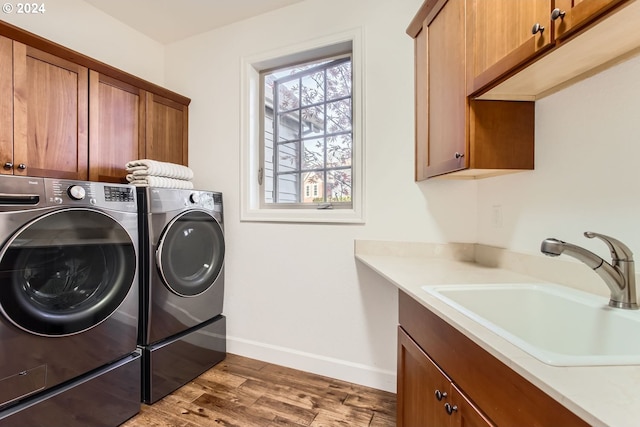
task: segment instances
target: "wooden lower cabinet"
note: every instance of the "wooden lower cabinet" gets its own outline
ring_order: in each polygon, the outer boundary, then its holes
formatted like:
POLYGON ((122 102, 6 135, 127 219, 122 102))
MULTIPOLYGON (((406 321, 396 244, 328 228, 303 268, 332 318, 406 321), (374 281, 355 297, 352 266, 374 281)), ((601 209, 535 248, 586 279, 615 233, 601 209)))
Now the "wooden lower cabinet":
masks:
POLYGON ((507 426, 543 427, 553 426, 574 427, 587 427, 587 423, 475 343, 410 296, 400 290, 399 297, 398 377, 398 427, 507 426), (444 392, 448 395, 438 402, 435 391, 444 392), (450 404, 451 416, 446 411, 445 404, 450 404))
POLYGON ((397 399, 398 427, 479 427, 494 426, 450 380, 418 345, 399 326, 398 331, 398 388, 397 399))

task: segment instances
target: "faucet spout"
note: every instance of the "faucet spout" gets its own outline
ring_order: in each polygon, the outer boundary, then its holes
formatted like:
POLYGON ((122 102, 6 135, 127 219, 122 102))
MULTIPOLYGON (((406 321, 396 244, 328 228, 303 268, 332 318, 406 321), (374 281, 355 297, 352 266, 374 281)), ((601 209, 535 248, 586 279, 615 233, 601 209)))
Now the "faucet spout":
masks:
POLYGON ((541 252, 549 256, 557 256, 565 254, 577 259, 593 269, 603 280, 610 290, 611 296, 609 306, 628 309, 638 309, 635 280, 635 272, 632 251, 625 245, 616 239, 601 234, 590 232, 584 232, 585 237, 590 238, 596 237, 604 241, 610 249, 612 260, 611 264, 587 249, 553 238, 544 239, 541 245, 541 252))

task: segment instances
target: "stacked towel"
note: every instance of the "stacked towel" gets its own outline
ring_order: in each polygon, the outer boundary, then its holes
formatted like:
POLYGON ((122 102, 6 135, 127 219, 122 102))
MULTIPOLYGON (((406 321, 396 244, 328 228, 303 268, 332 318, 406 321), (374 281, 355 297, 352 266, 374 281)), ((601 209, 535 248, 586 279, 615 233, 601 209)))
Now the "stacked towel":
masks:
POLYGON ((189 168, 185 166, 172 163, 158 161, 147 159, 129 161, 126 165, 126 169, 128 173, 127 180, 130 184, 137 186, 148 187, 146 186, 169 188, 192 189, 194 184, 191 181, 193 177, 193 171, 189 168))

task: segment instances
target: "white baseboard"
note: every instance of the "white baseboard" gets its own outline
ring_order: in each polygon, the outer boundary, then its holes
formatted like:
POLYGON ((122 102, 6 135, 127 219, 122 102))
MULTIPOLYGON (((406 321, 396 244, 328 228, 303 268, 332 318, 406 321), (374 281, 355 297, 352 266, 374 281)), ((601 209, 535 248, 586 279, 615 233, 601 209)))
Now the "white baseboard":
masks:
POLYGON ((394 393, 396 392, 396 372, 379 369, 366 365, 304 352, 292 349, 244 339, 231 336, 227 336, 227 351, 230 353, 300 370, 317 374, 365 386, 394 393))

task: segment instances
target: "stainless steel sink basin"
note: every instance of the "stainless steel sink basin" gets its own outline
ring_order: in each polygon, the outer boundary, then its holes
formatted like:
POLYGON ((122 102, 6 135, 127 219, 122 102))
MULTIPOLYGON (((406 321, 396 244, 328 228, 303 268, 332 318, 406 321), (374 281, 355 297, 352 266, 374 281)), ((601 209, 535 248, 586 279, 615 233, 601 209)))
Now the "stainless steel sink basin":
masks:
POLYGON ((631 311, 608 307, 608 299, 562 286, 542 284, 475 284, 469 285, 423 286, 423 290, 494 332, 546 364, 560 366, 631 365, 640 364, 640 311, 631 311))

